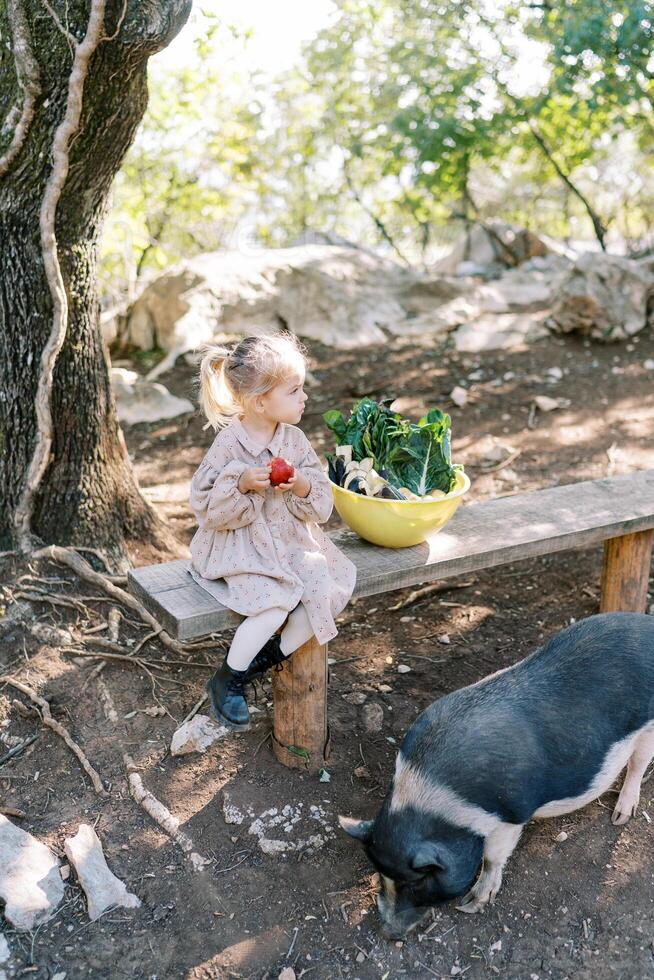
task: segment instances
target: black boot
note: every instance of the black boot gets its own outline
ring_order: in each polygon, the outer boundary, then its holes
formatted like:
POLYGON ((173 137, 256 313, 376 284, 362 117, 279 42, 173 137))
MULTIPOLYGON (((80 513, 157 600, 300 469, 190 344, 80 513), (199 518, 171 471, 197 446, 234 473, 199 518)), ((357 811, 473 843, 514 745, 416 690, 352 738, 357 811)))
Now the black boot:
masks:
POLYGON ((236 730, 243 731, 248 729, 250 725, 249 711, 243 691, 246 672, 232 669, 225 658, 223 664, 214 674, 207 683, 207 690, 209 695, 212 712, 219 722, 227 725, 236 730))
POLYGON ((268 670, 283 663, 288 658, 282 653, 280 642, 280 635, 275 633, 266 643, 258 653, 245 671, 245 681, 251 681, 265 674, 268 670))

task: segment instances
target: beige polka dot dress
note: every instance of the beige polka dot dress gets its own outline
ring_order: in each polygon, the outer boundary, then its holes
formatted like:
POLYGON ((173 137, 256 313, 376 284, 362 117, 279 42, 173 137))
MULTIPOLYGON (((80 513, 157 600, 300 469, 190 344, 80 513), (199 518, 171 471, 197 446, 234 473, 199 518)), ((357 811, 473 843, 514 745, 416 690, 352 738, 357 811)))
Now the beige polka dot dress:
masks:
POLYGON ((303 432, 296 426, 280 423, 267 446, 257 445, 237 417, 219 432, 191 482, 190 504, 200 526, 191 543, 192 559, 188 570, 198 584, 227 607, 246 617, 276 607, 290 611, 302 601, 317 639, 322 645, 337 636, 335 619, 352 596, 356 579, 356 567, 318 526, 329 519, 334 505, 330 484, 319 459, 303 432), (240 492, 237 485, 243 471, 254 466, 264 466, 275 456, 283 457, 308 479, 312 488, 306 498, 299 498, 290 491, 240 492))

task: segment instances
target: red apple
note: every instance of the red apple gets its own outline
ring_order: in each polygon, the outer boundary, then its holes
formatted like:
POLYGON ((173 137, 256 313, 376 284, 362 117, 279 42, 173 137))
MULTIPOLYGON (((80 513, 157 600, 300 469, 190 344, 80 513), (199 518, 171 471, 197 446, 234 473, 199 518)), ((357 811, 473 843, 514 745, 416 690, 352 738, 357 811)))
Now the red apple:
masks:
POLYGON ((280 457, 276 457, 271 460, 270 482, 272 486, 276 486, 287 483, 294 475, 294 468, 288 461, 280 457))

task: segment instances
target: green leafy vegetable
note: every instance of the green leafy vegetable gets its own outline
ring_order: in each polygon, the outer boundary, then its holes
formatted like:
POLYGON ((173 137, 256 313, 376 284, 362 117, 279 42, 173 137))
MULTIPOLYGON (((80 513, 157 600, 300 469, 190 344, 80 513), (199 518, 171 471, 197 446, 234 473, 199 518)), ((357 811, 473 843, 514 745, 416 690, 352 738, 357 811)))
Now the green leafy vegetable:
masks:
MULTIPOLYGON (((433 408, 417 424, 405 419, 387 406, 391 399, 384 399, 379 403, 365 397, 354 405, 347 421, 339 411, 328 411, 323 416, 326 425, 336 436, 338 445, 351 445, 354 460, 372 457, 377 471, 396 487, 405 487, 422 497, 435 489, 448 493, 455 486, 456 470, 451 461, 451 420, 449 415, 433 408)), ((333 457, 327 454, 331 468, 334 464, 333 457)))

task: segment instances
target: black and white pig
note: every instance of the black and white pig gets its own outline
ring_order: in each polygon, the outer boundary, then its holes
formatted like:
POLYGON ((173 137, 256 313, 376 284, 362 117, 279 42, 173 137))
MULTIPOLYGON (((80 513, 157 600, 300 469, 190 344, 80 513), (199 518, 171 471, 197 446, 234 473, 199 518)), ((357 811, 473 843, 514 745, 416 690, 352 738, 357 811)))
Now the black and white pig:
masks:
POLYGON ((616 825, 624 824, 636 811, 643 775, 654 754, 654 616, 626 613, 608 613, 591 617, 568 627, 521 662, 437 700, 422 713, 408 731, 398 754, 392 785, 375 820, 339 819, 344 831, 363 842, 367 855, 382 877, 378 903, 386 935, 399 939, 418 923, 431 906, 467 893, 458 907, 465 912, 478 912, 498 894, 504 868, 528 820, 566 814, 588 804, 610 788, 626 764, 628 770, 611 818, 616 825))

